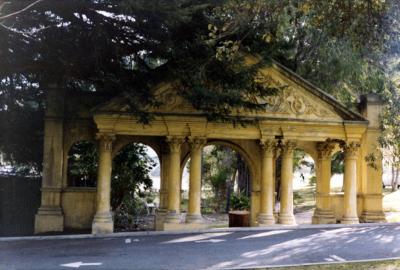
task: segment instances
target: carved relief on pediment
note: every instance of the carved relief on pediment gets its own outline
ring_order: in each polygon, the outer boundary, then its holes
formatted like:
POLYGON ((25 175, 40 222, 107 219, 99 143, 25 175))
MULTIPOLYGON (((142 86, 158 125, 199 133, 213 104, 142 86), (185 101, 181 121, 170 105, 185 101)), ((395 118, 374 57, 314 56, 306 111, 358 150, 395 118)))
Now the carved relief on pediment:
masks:
POLYGON ((292 88, 293 87, 288 87, 281 90, 277 95, 268 97, 266 98, 267 106, 267 110, 274 113, 285 114, 289 115, 294 114, 297 116, 304 116, 327 117, 332 117, 336 118, 338 117, 335 113, 328 109, 323 107, 326 104, 318 104, 317 101, 292 88))
MULTIPOLYGON (((265 104, 265 109, 261 111, 254 111, 246 109, 240 109, 236 110, 235 114, 245 116, 269 117, 274 118, 290 118, 320 120, 340 120, 342 119, 331 105, 301 86, 272 72, 270 73, 260 73, 255 79, 256 82, 269 88, 275 89, 277 93, 263 97, 254 95, 246 97, 252 102, 261 104, 265 104)), ((199 113, 189 102, 179 95, 176 86, 172 83, 161 85, 154 90, 154 98, 158 104, 157 106, 148 106, 143 109, 149 112, 168 113, 199 113)), ((102 110, 109 111, 129 112, 129 95, 127 95, 106 105, 102 110)))
POLYGON ((154 95, 155 100, 157 100, 160 104, 160 106, 156 107, 149 108, 150 111, 165 112, 189 112, 194 111, 194 109, 184 98, 179 95, 172 85, 167 85, 169 86, 158 88, 154 95))
POLYGON ((277 92, 273 95, 268 96, 262 99, 257 99, 260 104, 266 104, 266 113, 271 113, 277 116, 290 116, 295 115, 296 117, 307 118, 320 118, 339 119, 340 117, 332 110, 328 104, 308 93, 304 90, 296 88, 293 86, 279 81, 267 75, 265 75, 256 79, 260 82, 261 81, 270 87, 276 89, 277 92))

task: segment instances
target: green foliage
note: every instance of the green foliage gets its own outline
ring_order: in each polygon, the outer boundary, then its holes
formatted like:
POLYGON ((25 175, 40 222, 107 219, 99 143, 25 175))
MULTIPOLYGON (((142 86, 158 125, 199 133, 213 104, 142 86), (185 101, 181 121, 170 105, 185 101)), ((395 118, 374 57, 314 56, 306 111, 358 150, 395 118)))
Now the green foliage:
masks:
POLYGON ((231 210, 249 210, 250 208, 250 201, 249 197, 244 194, 239 192, 240 193, 233 193, 230 198, 230 204, 231 210))
MULTIPOLYGON (((10 160, 40 167, 41 153, 43 105, 43 95, 49 82, 58 82, 60 86, 69 90, 106 92, 116 94, 125 91, 132 93, 130 111, 144 122, 150 122, 153 117, 142 110, 148 105, 158 105, 150 91, 152 87, 166 78, 175 83, 179 95, 187 99, 194 107, 204 111, 208 119, 239 122, 232 114, 242 108, 253 111, 262 109, 268 104, 258 104, 254 96, 272 95, 277 90, 253 80, 258 66, 245 66, 242 59, 245 54, 260 55, 265 64, 272 57, 350 106, 356 101, 359 94, 368 92, 385 93, 390 92, 389 98, 396 101, 396 91, 390 91, 392 78, 386 74, 398 69, 393 56, 399 53, 398 41, 399 26, 398 1, 372 1, 266 0, 222 0, 218 1, 192 0, 157 1, 133 0, 108 1, 81 0, 61 1, 43 1, 31 9, 0 22, 0 118, 7 133, 0 135, 0 150, 6 153, 10 160), (27 99, 18 97, 22 94, 34 101, 25 106, 27 99), (14 124, 6 119, 19 119, 20 123, 14 124), (27 115, 35 115, 35 121, 31 121, 27 115)), ((25 1, 13 1, 1 12, 10 12, 23 6, 25 1)), ((397 115, 391 106, 390 116, 397 115)), ((396 126, 391 121, 388 126, 396 126)))
POLYGON ((237 168, 237 156, 234 151, 227 147, 216 145, 218 146, 209 146, 205 148, 203 152, 202 173, 203 180, 206 186, 210 186, 212 190, 212 199, 209 203, 209 206, 213 208, 215 212, 225 211, 225 206, 227 202, 228 189, 232 188, 237 168))
POLYGON ((377 156, 372 153, 369 154, 364 157, 364 159, 367 163, 368 166, 376 170, 378 169, 378 166, 376 162, 377 162, 377 156))
POLYGON ((67 169, 68 181, 68 185, 73 186, 80 186, 95 187, 97 180, 98 156, 98 151, 96 146, 92 143, 86 141, 82 141, 74 144, 68 153, 68 165, 67 169))
POLYGON ((142 144, 130 143, 123 148, 115 157, 113 160, 113 165, 111 185, 111 206, 114 211, 118 211, 126 204, 125 209, 131 204, 131 200, 136 197, 144 197, 144 191, 149 191, 152 186, 152 182, 150 175, 151 170, 155 165, 154 161, 147 155, 145 147, 142 144))
MULTIPOLYGON (((111 205, 115 215, 115 221, 116 227, 121 227, 125 228, 137 225, 138 219, 142 215, 147 214, 146 203, 153 203, 156 195, 151 189, 152 185, 152 181, 150 177, 150 173, 156 163, 148 156, 144 145, 134 143, 130 143, 123 148, 113 159, 113 164, 111 186, 111 205)), ((68 178, 70 186, 86 186, 95 187, 97 180, 98 158, 98 151, 96 146, 92 143, 85 141, 74 143, 68 154, 68 178)))
MULTIPOLYGON (((27 170, 27 174, 32 171, 39 175, 42 168, 43 146, 43 137, 44 123, 43 118, 44 114, 43 91, 37 86, 37 76, 33 75, 15 74, 11 74, 3 78, 0 72, 0 121, 1 125, 0 140, 0 151, 5 155, 5 159, 13 165, 16 170, 27 170)), ((0 52, 0 62, 3 64, 0 52)))
POLYGON ((315 174, 313 177, 312 175, 309 179, 309 185, 315 186, 316 184, 316 179, 317 181, 315 174))
MULTIPOLYGON (((293 169, 294 171, 300 169, 302 166, 310 168, 310 172, 313 173, 315 169, 315 165, 313 161, 310 161, 306 160, 307 153, 304 150, 300 149, 295 149, 293 157, 293 169)), ((304 181, 304 177, 303 175, 303 179, 304 181)))
POLYGON ((147 213, 146 205, 141 198, 133 197, 123 203, 117 211, 114 212, 114 221, 115 227, 120 228, 128 228, 132 226, 132 224, 135 224, 140 215, 143 215, 147 213))
POLYGON ((222 189, 226 188, 226 182, 232 180, 232 176, 236 171, 237 158, 235 152, 227 147, 219 146, 210 146, 203 155, 203 164, 202 162, 203 169, 204 181, 211 185, 211 186, 216 194, 222 189))
POLYGON ((304 151, 299 149, 295 149, 293 157, 293 170, 299 169, 301 165, 301 161, 303 160, 305 156, 305 152, 304 151))
POLYGON ((341 151, 339 152, 334 153, 331 159, 331 173, 334 174, 343 174, 344 172, 344 152, 341 151))
POLYGON ((111 185, 111 205, 114 212, 115 223, 116 227, 129 228, 137 229, 140 218, 147 213, 146 204, 154 201, 156 195, 151 189, 152 185, 152 181, 150 177, 150 173, 156 163, 148 156, 144 145, 135 143, 130 143, 123 148, 115 157, 113 160, 113 165, 111 185))

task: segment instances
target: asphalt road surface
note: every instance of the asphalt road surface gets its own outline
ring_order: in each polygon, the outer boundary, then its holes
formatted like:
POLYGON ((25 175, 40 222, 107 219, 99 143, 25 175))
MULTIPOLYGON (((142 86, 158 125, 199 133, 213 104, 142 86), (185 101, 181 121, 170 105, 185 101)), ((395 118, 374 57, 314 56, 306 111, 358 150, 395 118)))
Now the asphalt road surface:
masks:
POLYGON ((197 233, 193 234, 117 237, 82 239, 52 240, 29 240, 0 242, 0 270, 23 269, 138 269, 241 269, 283 265, 325 262, 342 262, 367 259, 378 259, 400 257, 400 225, 392 226, 379 225, 371 227, 352 227, 321 229, 287 229, 264 231, 197 233))

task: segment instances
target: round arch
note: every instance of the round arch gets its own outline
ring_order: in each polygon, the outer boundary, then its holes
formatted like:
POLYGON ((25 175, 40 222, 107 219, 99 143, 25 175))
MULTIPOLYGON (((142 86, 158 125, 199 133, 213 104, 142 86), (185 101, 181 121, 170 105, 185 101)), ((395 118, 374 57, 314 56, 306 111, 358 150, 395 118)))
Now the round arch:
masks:
MULTIPOLYGON (((312 160, 313 167, 310 170, 310 174, 313 169, 314 173, 315 178, 318 170, 317 165, 317 156, 316 152, 313 148, 309 147, 303 147, 299 146, 295 148, 295 151, 301 151, 305 154, 304 155, 302 158, 302 159, 306 157, 307 156, 309 156, 312 160)), ((302 176, 304 181, 305 181, 303 173, 301 173, 302 176)), ((294 175, 296 172, 296 170, 294 170, 294 175)), ((307 167, 307 164, 306 165, 307 167)))
MULTIPOLYGON (((249 153, 238 144, 234 142, 227 140, 219 140, 213 139, 211 140, 207 140, 207 142, 204 146, 204 147, 212 145, 221 145, 230 148, 235 151, 239 153, 246 163, 249 168, 251 180, 257 179, 256 167, 255 163, 251 158, 249 154, 249 153)), ((182 176, 185 166, 190 158, 190 148, 188 148, 188 149, 184 154, 183 152, 183 157, 181 163, 181 176, 182 176)))
POLYGON ((117 137, 112 152, 111 195, 110 193, 111 206, 115 213, 114 220, 116 228, 125 228, 125 226, 133 226, 136 228, 150 228, 155 225, 153 221, 155 210, 159 203, 158 191, 161 186, 161 167, 160 169, 161 162, 157 147, 148 141, 136 138, 128 139, 117 137))
MULTIPOLYGON (((260 160, 261 156, 260 147, 257 141, 241 140, 208 139, 205 146, 215 145, 224 146, 232 150, 240 155, 246 165, 248 169, 249 175, 249 188, 250 210, 250 226, 254 226, 257 222, 257 217, 259 209, 259 201, 260 181, 261 165, 260 160)), ((186 146, 181 149, 185 151, 181 154, 181 188, 182 186, 182 178, 185 166, 190 158, 190 149, 186 142, 186 146)))
POLYGON ((344 154, 343 150, 339 149, 334 149, 337 150, 333 152, 331 158, 331 177, 330 182, 331 192, 334 193, 339 193, 343 192, 344 177, 343 173, 344 169, 344 154))
POLYGON ((161 142, 160 144, 161 139, 159 140, 156 138, 151 137, 129 136, 117 136, 117 137, 113 145, 112 156, 113 158, 127 145, 131 143, 139 143, 151 148, 157 155, 157 159, 161 160, 161 142))
POLYGON ((93 141, 87 140, 78 140, 70 144, 69 148, 65 152, 66 157, 65 158, 65 185, 69 187, 95 187, 97 179, 98 153, 97 145, 93 141))
POLYGON ((317 184, 318 172, 318 165, 317 152, 315 148, 315 143, 308 143, 304 144, 300 144, 295 148, 294 159, 299 158, 297 166, 293 168, 293 207, 296 223, 301 224, 311 224, 316 205, 317 184), (303 156, 296 156, 296 152, 300 150, 303 156))

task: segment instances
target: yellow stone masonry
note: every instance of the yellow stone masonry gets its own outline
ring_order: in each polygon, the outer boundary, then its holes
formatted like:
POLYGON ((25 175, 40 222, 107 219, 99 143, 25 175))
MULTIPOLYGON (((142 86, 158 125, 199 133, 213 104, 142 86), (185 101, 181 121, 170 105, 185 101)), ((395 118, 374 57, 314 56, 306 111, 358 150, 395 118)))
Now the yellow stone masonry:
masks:
MULTIPOLYGON (((173 83, 166 82, 154 88, 155 95, 164 105, 157 108, 145 108, 149 111, 157 113, 150 125, 143 125, 129 113, 129 93, 101 101, 89 97, 81 98, 61 97, 56 85, 49 85, 45 126, 42 202, 35 219, 35 232, 63 231, 65 227, 80 229, 89 226, 91 219, 92 233, 97 234, 113 232, 112 210, 110 206, 110 187, 113 156, 125 145, 130 142, 143 143, 152 147, 160 159, 161 174, 160 204, 156 217, 156 230, 181 230, 205 227, 201 214, 201 151, 206 144, 220 144, 229 146, 240 153, 249 167, 251 178, 251 226, 267 226, 275 223, 274 205, 276 200, 275 187, 275 160, 280 155, 282 159, 280 196, 281 200, 277 222, 283 224, 296 224, 293 209, 293 151, 297 148, 303 149, 315 159, 317 182, 316 192, 316 208, 313 218, 314 224, 331 223, 384 222, 385 218, 382 208, 382 171, 381 156, 377 141, 380 132, 378 118, 383 105, 375 95, 365 95, 361 101, 360 112, 353 112, 319 89, 276 62, 260 69, 257 79, 282 90, 277 95, 266 98, 250 97, 257 101, 269 104, 265 110, 260 112, 243 111, 238 113, 239 117, 254 118, 254 124, 235 126, 229 123, 209 122, 202 112, 196 110, 176 93, 173 83), (69 187, 67 179, 67 153, 72 144, 80 140, 97 142, 99 146, 99 161, 97 190, 74 187, 69 187), (341 148, 345 153, 344 194, 331 194, 330 189, 330 163, 333 150, 341 148), (183 165, 191 157, 189 200, 189 208, 185 219, 180 210, 181 180, 183 165), (372 168, 366 163, 365 156, 372 154, 377 158, 377 164, 372 168)), ((249 57, 248 64, 256 63, 259 58, 249 57)))

